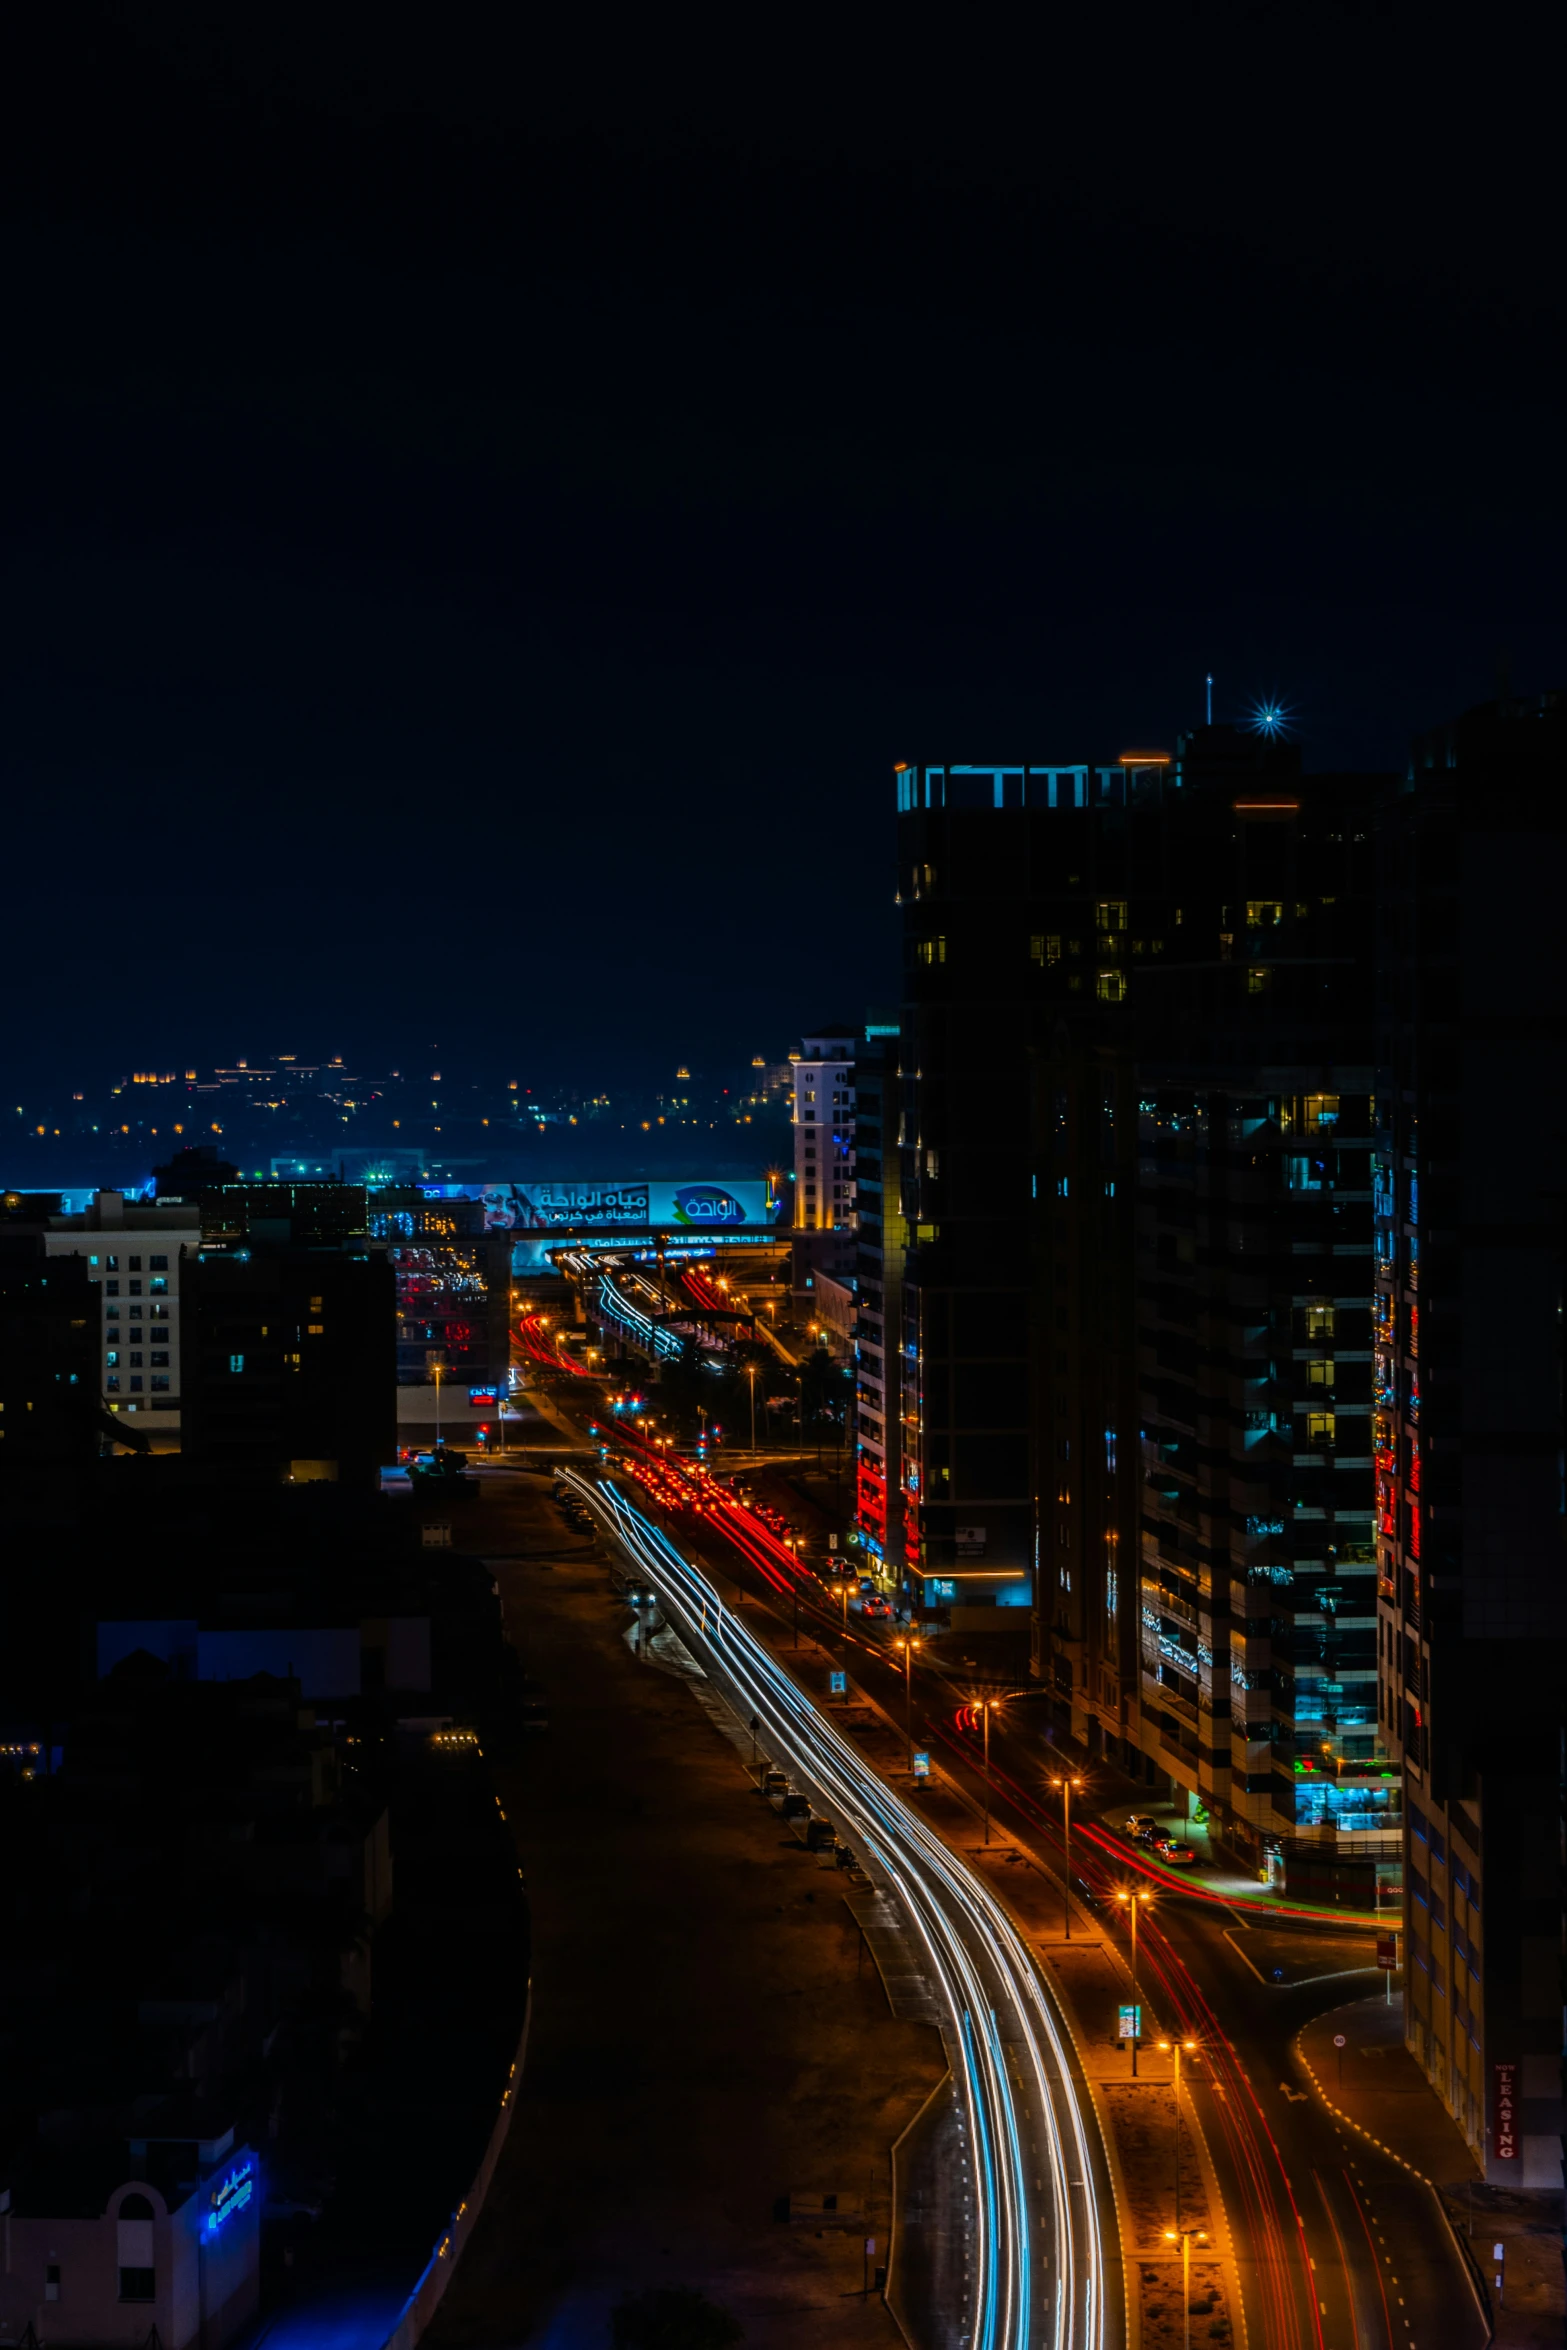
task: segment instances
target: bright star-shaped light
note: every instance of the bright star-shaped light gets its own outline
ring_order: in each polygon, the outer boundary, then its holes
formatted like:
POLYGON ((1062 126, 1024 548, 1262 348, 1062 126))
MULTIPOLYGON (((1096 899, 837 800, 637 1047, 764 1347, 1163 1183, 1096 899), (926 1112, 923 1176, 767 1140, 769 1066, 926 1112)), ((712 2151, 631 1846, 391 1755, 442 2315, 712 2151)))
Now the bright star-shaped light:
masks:
POLYGON ((1258 698, 1249 707, 1246 722, 1249 730, 1266 737, 1277 739, 1285 738, 1293 731, 1296 713, 1277 695, 1267 695, 1258 698))

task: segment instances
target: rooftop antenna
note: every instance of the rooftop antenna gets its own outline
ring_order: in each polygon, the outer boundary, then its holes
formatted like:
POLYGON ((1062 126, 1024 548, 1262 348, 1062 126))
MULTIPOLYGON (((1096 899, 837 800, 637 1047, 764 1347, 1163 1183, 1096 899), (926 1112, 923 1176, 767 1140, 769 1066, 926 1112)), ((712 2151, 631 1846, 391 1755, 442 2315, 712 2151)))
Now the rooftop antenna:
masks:
POLYGON ((1210 727, 1213 722, 1212 710, 1213 688, 1213 677, 1210 672, 1206 678, 1206 722, 1210 727))

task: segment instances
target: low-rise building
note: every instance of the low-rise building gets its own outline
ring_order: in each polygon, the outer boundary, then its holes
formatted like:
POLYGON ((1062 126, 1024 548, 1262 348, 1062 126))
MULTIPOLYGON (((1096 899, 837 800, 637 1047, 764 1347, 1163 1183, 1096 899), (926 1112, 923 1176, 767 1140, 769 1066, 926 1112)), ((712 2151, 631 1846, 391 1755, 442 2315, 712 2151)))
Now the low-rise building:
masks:
POLYGON ((156 2341, 167 2350, 221 2350, 254 2316, 259 2303, 261 2190, 259 2157, 236 2140, 233 2126, 171 2111, 144 2127, 146 2134, 40 2149, 9 2181, 0 2181, 0 2229, 4 2230, 5 2258, 0 2274, 0 2340, 112 2347, 156 2341), (164 2135, 189 2127, 190 2136, 164 2135))

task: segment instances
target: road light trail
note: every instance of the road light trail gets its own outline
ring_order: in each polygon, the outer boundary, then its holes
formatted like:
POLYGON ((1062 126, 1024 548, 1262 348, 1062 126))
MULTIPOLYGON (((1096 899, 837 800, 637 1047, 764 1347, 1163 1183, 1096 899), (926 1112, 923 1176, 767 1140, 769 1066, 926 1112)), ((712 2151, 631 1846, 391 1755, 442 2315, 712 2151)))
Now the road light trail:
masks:
POLYGON ((1111 2209, 1104 2152, 1074 2073, 1067 2041, 1020 1936, 991 1890, 897 1798, 806 1697, 707 1580, 614 1485, 567 1470, 562 1476, 598 1513, 706 1671, 759 1725, 776 1758, 811 1789, 888 1886, 920 1942, 947 2025, 946 2040, 973 2165, 976 2243, 964 2340, 977 2350, 1113 2350, 1124 2337, 1118 2286, 1111 2300, 1098 2197, 1111 2209), (1041 2211, 1036 2174, 1048 2176, 1049 2211, 1041 2211))

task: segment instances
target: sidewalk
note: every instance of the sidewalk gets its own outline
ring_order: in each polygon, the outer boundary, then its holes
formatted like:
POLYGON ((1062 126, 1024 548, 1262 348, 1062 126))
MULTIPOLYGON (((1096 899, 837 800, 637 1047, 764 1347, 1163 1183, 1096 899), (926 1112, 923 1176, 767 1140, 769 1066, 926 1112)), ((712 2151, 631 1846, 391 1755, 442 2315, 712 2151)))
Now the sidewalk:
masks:
POLYGON ((1473 2264, 1486 2295, 1498 2350, 1541 2350, 1561 2343, 1567 2308, 1561 2237, 1564 2198, 1561 2193, 1486 2186, 1470 2149, 1403 2041, 1402 2005, 1376 1997, 1349 2002, 1311 2021, 1298 2037, 1297 2051, 1324 2102, 1357 2130, 1378 2143, 1433 2188, 1473 2264), (1497 2296, 1492 2246, 1505 2241, 1505 2291, 1497 2296))

